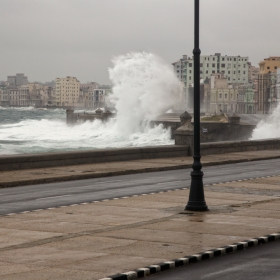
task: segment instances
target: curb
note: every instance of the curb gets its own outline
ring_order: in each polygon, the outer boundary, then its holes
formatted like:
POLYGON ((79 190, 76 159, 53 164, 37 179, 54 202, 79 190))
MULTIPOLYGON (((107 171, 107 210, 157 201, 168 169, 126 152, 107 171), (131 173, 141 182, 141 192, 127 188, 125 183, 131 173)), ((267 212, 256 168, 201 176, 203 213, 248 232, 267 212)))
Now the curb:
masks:
POLYGON ((98 279, 101 280, 130 280, 134 279, 143 278, 156 273, 168 270, 173 268, 180 267, 193 263, 219 256, 220 256, 242 250, 262 244, 274 241, 280 239, 280 233, 275 233, 263 236, 256 238, 251 239, 225 246, 213 249, 200 253, 194 255, 188 256, 170 261, 163 262, 156 265, 151 265, 144 268, 140 268, 135 270, 124 273, 113 275, 106 278, 98 279))
MULTIPOLYGON (((139 169, 131 169, 127 170, 117 171, 98 173, 85 174, 56 177, 45 178, 25 180, 10 182, 0 182, 0 189, 5 188, 21 186, 39 184, 70 181, 86 179, 97 178, 110 177, 115 176, 136 174, 152 172, 156 172, 183 169, 192 167, 192 163, 188 164, 169 166, 159 167, 155 167, 139 169)), ((238 163, 255 161, 276 159, 280 158, 280 156, 271 156, 263 158, 263 157, 247 159, 247 158, 240 159, 228 160, 216 162, 210 162, 202 163, 203 167, 209 166, 213 166, 238 163)))

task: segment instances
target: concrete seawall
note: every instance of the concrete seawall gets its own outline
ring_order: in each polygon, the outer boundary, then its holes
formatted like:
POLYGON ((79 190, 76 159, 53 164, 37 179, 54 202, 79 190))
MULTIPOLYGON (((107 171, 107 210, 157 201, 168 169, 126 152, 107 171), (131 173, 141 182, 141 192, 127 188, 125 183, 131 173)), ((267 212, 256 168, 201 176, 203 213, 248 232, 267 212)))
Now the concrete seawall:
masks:
POLYGON ((0 171, 18 170, 27 169, 51 167, 85 164, 119 161, 125 161, 141 159, 162 158, 185 156, 189 156, 189 147, 185 146, 171 146, 143 147, 115 149, 107 149, 80 151, 58 153, 28 154, 1 156, 0 159, 0 171))
POLYGON ((276 138, 274 139, 253 140, 249 141, 230 141, 220 142, 202 143, 201 146, 201 155, 210 155, 217 154, 230 153, 239 152, 250 151, 271 150, 276 150, 280 149, 280 138, 276 138))
MULTIPOLYGON (((168 146, 146 147, 132 148, 110 149, 79 151, 71 152, 38 154, 6 155, 0 157, 0 171, 18 170, 40 168, 77 165, 82 164, 101 163, 105 162, 124 161, 143 159, 178 157, 190 156, 190 150, 188 146, 172 145, 168 146)), ((208 155, 229 153, 249 151, 270 150, 280 150, 280 138, 278 139, 271 139, 247 141, 229 141, 223 142, 201 143, 201 155, 208 155)))

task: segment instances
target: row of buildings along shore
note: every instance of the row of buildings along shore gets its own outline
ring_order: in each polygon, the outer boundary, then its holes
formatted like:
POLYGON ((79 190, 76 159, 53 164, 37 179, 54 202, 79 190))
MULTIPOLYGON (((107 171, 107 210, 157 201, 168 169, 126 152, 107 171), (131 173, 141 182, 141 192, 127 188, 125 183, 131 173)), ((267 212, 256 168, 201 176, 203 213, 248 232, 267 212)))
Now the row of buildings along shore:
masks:
MULTIPOLYGON (((253 66, 250 62, 248 57, 222 55, 219 53, 212 55, 202 55, 200 61, 200 73, 201 85, 200 89, 201 99, 201 111, 206 113, 213 114, 227 113, 230 114, 236 113, 243 114, 269 114, 275 109, 280 101, 280 57, 269 57, 260 62, 258 68, 253 66)), ((111 92, 111 86, 106 86, 93 82, 82 84, 77 78, 69 76, 65 78, 56 78, 56 80, 45 84, 35 82, 29 84, 28 77, 21 73, 14 76, 8 76, 6 82, 0 82, 0 106, 15 106, 22 107, 26 106, 45 107, 62 107, 89 108, 110 107, 109 97, 111 92)), ((193 58, 183 54, 183 57, 172 64, 176 75, 183 85, 183 93, 180 98, 176 103, 181 105, 178 109, 192 111, 193 107, 194 88, 193 87, 193 69, 194 65, 193 58)))
POLYGON ((21 73, 19 73, 14 76, 8 76, 6 82, 0 82, 0 106, 5 107, 27 107, 31 106, 38 107, 52 107, 56 108, 59 107, 90 108, 94 108, 105 107, 106 103, 106 97, 111 93, 111 86, 107 85, 100 85, 95 82, 90 82, 82 85, 77 78, 68 76, 65 78, 56 78, 56 80, 49 83, 44 84, 36 82, 32 83, 28 83, 28 78, 21 73))
MULTIPOLYGON (((280 56, 272 56, 261 61, 258 67, 253 66, 250 62, 248 57, 222 55, 218 52, 213 55, 202 55, 200 59, 200 74, 201 84, 200 89, 201 111, 206 113, 213 114, 225 113, 232 114, 269 114, 275 109, 280 101, 280 56)), ((183 57, 172 64, 176 75, 182 83, 184 90, 182 98, 182 106, 188 108, 190 112, 193 107, 193 98, 194 94, 193 83, 193 67, 194 63, 193 58, 183 54, 183 57)))

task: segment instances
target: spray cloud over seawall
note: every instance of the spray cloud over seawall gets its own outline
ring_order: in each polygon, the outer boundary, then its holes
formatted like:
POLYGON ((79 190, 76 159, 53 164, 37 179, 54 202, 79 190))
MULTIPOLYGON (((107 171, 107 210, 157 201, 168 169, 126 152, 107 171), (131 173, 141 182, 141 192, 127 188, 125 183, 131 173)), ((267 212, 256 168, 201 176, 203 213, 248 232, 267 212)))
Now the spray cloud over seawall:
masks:
POLYGON ((109 71, 110 77, 114 85, 112 97, 116 105, 117 113, 116 119, 112 119, 105 124, 98 120, 67 127, 65 111, 61 110, 52 110, 40 111, 34 108, 0 108, 0 154, 31 153, 51 152, 108 148, 166 145, 175 143, 170 138, 170 131, 161 125, 152 127, 148 126, 148 121, 172 106, 180 93, 180 84, 173 72, 172 68, 155 55, 146 53, 133 53, 117 57, 113 60, 113 66, 109 71))
POLYGON ((261 139, 276 138, 280 138, 280 104, 279 104, 268 118, 259 122, 253 132, 251 140, 261 139))
POLYGON ((173 107, 180 97, 181 85, 174 73, 173 69, 154 54, 142 52, 144 53, 132 53, 114 58, 113 61, 114 67, 109 70, 110 78, 113 84, 113 97, 116 101, 115 105, 117 112, 117 128, 124 133, 133 133, 139 130, 142 123, 153 119, 160 114, 173 107))

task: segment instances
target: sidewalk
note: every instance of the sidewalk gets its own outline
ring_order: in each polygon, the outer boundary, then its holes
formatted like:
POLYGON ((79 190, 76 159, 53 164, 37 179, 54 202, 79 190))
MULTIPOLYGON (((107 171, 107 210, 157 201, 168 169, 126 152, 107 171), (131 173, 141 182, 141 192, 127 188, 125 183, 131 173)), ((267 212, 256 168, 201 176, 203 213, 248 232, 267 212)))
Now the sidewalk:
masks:
MULTIPOLYGON (((248 239, 278 232, 280 231, 280 176, 274 176, 205 186, 205 198, 210 211, 199 213, 189 212, 183 210, 188 199, 188 189, 180 189, 172 191, 121 198, 70 206, 63 206, 53 209, 35 211, 5 216, 0 216, 0 280, 23 279, 87 279, 101 279, 113 274, 122 273, 195 254, 248 239)), ((178 167, 183 164, 191 164, 191 159, 182 159, 182 164, 179 159, 157 160, 126 162, 119 168, 116 163, 103 164, 103 168, 98 169, 101 175, 108 166, 112 167, 111 172, 116 170, 125 172, 126 168, 136 171, 148 168, 178 167)), ((203 162, 209 164, 221 163, 227 160, 255 159, 262 157, 280 156, 280 151, 264 151, 255 156, 250 152, 204 157, 203 162)), ((67 170, 76 170, 72 167, 64 167, 55 175, 66 174, 67 170)), ((28 175, 41 176, 36 173, 43 170, 26 171, 28 175)), ((17 178, 29 178, 23 176, 25 171, 21 171, 17 178)), ((12 179, 3 173, 1 179, 12 179)), ((80 172, 85 169, 80 165, 80 172)), ((94 164, 91 169, 97 170, 94 164)))

